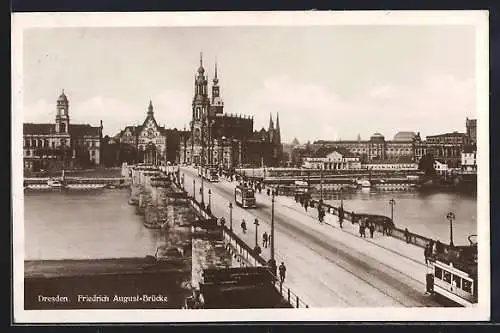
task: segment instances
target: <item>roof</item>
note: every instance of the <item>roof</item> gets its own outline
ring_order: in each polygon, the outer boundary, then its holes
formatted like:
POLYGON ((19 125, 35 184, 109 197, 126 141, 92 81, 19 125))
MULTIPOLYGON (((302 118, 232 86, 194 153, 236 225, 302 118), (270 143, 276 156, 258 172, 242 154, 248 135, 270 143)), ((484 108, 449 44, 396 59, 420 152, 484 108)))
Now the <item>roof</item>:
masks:
POLYGON ((453 132, 451 133, 447 133, 435 135, 431 135, 426 137, 426 138, 430 138, 447 137, 454 137, 458 136, 463 137, 467 135, 464 133, 457 132, 453 132))
POLYGON ((84 136, 99 136, 100 134, 100 127, 94 127, 87 124, 70 124, 69 127, 69 131, 70 135, 79 137, 84 136))
POLYGON ((313 155, 312 157, 317 158, 321 158, 325 157, 334 152, 338 152, 340 154, 344 157, 355 157, 355 155, 345 148, 340 147, 328 148, 324 147, 320 147, 313 155))
POLYGON ((372 138, 375 137, 383 137, 381 138, 385 137, 381 134, 377 132, 375 133, 371 136, 372 138))
MULTIPOLYGON (((55 123, 50 124, 44 123, 23 123, 23 135, 42 135, 55 134, 55 123)), ((87 124, 69 124, 69 134, 73 136, 99 136, 101 127, 94 127, 87 124)))
POLYGON ((50 124, 46 123, 24 123, 23 126, 23 134, 26 135, 43 135, 55 133, 55 123, 50 124))
POLYGON ((400 131, 394 136, 393 141, 412 141, 417 135, 415 132, 409 131, 400 131))

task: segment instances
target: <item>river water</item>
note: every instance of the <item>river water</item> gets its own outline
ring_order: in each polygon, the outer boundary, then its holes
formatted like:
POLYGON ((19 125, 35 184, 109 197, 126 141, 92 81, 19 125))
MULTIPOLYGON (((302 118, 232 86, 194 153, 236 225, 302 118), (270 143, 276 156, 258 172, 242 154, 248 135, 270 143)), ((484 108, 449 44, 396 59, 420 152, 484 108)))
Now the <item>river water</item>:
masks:
MULTIPOLYGON (((97 191, 65 192, 26 192, 24 196, 25 256, 25 260, 50 259, 78 259, 124 257, 133 257, 154 254, 156 246, 164 242, 165 236, 161 231, 144 228, 142 217, 135 214, 135 207, 128 204, 129 190, 106 189, 97 191)), ((444 193, 424 194, 416 192, 396 192, 360 193, 344 193, 344 208, 350 211, 379 214, 390 216, 389 199, 394 198, 396 202, 394 209, 394 220, 396 225, 428 237, 449 241, 449 224, 445 217, 449 211, 453 211, 457 217, 454 223, 454 240, 456 244, 465 244, 467 235, 476 234, 476 198, 452 193, 444 193)), ((336 199, 330 203, 339 204, 336 199)))

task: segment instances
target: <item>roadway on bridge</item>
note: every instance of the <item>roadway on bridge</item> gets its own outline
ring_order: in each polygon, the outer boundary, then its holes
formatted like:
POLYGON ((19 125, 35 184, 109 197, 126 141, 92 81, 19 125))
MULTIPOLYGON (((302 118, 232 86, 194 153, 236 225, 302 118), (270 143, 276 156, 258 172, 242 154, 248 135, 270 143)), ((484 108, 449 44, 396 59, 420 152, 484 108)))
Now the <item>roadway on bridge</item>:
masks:
MULTIPOLYGON (((309 214, 275 203, 275 253, 278 264, 283 261, 287 267, 287 277, 285 283, 296 294, 311 307, 344 307, 348 306, 363 307, 407 307, 440 306, 436 301, 424 294, 425 266, 407 257, 400 255, 397 251, 386 249, 327 224, 321 224, 309 214)), ((258 236, 258 243, 262 248, 262 234, 265 230, 270 235, 271 207, 271 199, 264 194, 257 194, 257 209, 243 209, 234 205, 234 183, 223 181, 216 183, 204 181, 205 205, 209 203, 208 188, 212 193, 210 202, 212 211, 218 218, 224 216, 229 225, 229 202, 233 202, 233 230, 252 247, 255 246, 255 227, 253 223, 255 218, 259 219, 258 236), (248 230, 244 235, 239 225, 242 219, 246 220, 248 230)), ((181 172, 185 175, 184 185, 187 193, 193 193, 193 178, 195 181, 195 191, 197 200, 201 200, 200 192, 201 180, 194 168, 182 168, 181 172)), ((270 259, 270 248, 263 248, 262 256, 266 259, 270 259)))

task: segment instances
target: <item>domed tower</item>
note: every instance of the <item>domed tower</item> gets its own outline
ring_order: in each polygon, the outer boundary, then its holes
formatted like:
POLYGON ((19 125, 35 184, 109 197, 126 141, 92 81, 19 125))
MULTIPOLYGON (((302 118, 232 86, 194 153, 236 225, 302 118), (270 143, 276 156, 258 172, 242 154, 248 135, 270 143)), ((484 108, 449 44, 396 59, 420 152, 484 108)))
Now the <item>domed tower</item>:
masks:
POLYGON ((61 94, 57 100, 56 109, 57 107, 56 120, 56 133, 69 133, 69 102, 65 94, 63 89, 61 94))

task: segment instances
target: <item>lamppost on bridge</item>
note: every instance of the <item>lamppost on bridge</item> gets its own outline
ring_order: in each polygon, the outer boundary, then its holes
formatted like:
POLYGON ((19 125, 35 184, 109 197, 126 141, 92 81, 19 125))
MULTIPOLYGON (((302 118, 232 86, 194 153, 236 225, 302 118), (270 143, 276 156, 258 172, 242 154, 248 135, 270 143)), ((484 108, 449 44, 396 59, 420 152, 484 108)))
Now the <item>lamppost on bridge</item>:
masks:
POLYGON ((321 166, 320 169, 320 201, 322 204, 323 200, 323 166, 321 166))
POLYGON ((208 191, 209 198, 208 205, 208 209, 211 210, 211 193, 212 195, 210 187, 208 191))
POLYGON ((259 222, 257 218, 256 218, 254 222, 255 228, 255 246, 257 249, 258 245, 258 230, 259 222))
POLYGON ((196 194, 195 189, 195 179, 193 179, 193 199, 197 200, 196 199, 195 192, 196 194))
POLYGON ((393 198, 389 200, 389 203, 391 207, 391 222, 395 222, 393 221, 394 213, 394 205, 396 204, 396 200, 395 202, 394 198, 393 198))
POLYGON ((272 195, 271 220, 271 258, 272 262, 275 262, 274 255, 275 257, 275 242, 274 221, 274 216, 275 198, 274 193, 273 191, 272 195))
POLYGON ((229 211, 230 226, 230 230, 233 231, 232 215, 232 212, 233 206, 231 202, 229 203, 229 207, 230 213, 229 211))
POLYGON ((453 236, 453 221, 455 218, 455 214, 453 212, 449 212, 446 216, 446 217, 449 221, 450 225, 450 246, 453 247, 454 247, 453 236))

